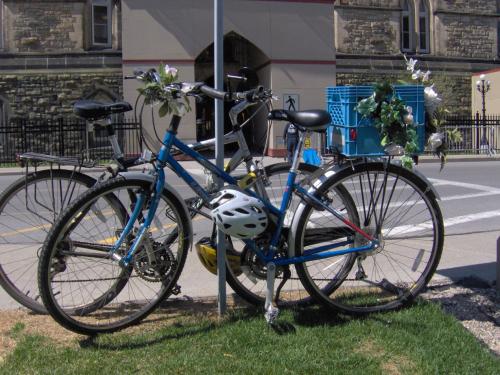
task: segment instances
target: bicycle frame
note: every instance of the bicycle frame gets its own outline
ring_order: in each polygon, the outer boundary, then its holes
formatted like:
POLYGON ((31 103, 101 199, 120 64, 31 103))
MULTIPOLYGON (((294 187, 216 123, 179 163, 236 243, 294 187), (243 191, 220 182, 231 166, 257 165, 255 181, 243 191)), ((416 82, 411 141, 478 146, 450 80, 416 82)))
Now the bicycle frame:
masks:
MULTIPOLYGON (((352 253, 358 253, 373 250, 378 246, 378 242, 375 238, 344 218, 340 212, 328 206, 319 199, 299 185, 295 183, 300 155, 306 134, 303 133, 300 138, 289 174, 284 196, 280 208, 274 206, 266 199, 262 200, 271 213, 277 217, 277 225, 268 249, 258 248, 253 240, 244 241, 257 255, 266 264, 271 262, 277 265, 286 265, 304 262, 352 253), (321 246, 308 250, 301 257, 287 257, 281 256, 276 258, 277 249, 283 227, 284 218, 291 200, 293 191, 313 202, 334 215, 346 225, 368 241, 367 245, 334 250, 341 247, 354 243, 354 239, 339 243, 321 246)), ((172 147, 176 147, 179 151, 191 157, 204 167, 228 184, 237 185, 236 179, 216 166, 191 147, 185 144, 176 137, 177 129, 180 123, 181 117, 174 114, 169 128, 164 137, 162 146, 155 164, 155 174, 154 191, 149 205, 149 209, 146 218, 140 227, 132 245, 127 254, 123 257, 118 256, 117 252, 131 231, 135 222, 138 218, 146 201, 146 191, 138 194, 137 203, 126 226, 113 247, 112 258, 119 260, 122 265, 126 266, 130 263, 153 219, 165 184, 165 176, 164 167, 168 165, 180 177, 208 204, 211 199, 210 195, 174 158, 171 153, 172 147)), ((258 197, 253 191, 245 190, 249 194, 258 197)))

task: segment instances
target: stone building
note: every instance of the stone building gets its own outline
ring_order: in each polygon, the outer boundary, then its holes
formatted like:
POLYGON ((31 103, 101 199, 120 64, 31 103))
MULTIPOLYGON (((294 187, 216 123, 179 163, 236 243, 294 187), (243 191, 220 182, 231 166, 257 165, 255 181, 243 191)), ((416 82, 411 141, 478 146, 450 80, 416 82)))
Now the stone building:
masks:
POLYGON ((362 84, 386 78, 390 80, 409 79, 404 64, 403 53, 419 60, 421 70, 431 70, 438 90, 443 96, 446 106, 454 113, 471 113, 471 76, 476 73, 498 68, 500 64, 500 0, 337 0, 335 4, 335 17, 334 21, 337 68, 337 85, 362 84))
MULTIPOLYGON (((418 59, 422 70, 430 69, 448 108, 454 113, 470 113, 472 106, 471 77, 480 72, 497 70, 500 66, 500 0, 225 0, 225 70, 232 73, 241 65, 249 65, 257 70, 260 83, 272 87, 279 97, 275 107, 284 108, 286 98, 296 98, 298 108, 325 108, 324 87, 336 84, 368 84, 384 78, 391 80, 408 79, 402 54, 418 59)), ((135 67, 148 68, 165 61, 179 68, 182 80, 204 80, 211 83, 213 0, 0 0, 0 122, 5 123, 8 118, 23 117, 45 118, 71 113, 71 102, 80 97, 115 98, 135 99, 137 83, 123 80, 123 74, 130 74, 135 67)), ((182 137, 187 140, 202 139, 210 136, 212 127, 210 109, 198 106, 186 121, 194 125, 182 128, 182 137)), ((273 127, 270 152, 277 155, 283 146, 280 125, 273 127)), ((265 127, 265 121, 251 132, 252 142, 259 146, 265 127)))
POLYGON ((122 97, 121 20, 121 1, 109 0, 1 0, 0 8, 0 118, 3 123, 10 118, 47 118, 71 113, 71 103, 82 97, 96 97, 109 100, 122 97))

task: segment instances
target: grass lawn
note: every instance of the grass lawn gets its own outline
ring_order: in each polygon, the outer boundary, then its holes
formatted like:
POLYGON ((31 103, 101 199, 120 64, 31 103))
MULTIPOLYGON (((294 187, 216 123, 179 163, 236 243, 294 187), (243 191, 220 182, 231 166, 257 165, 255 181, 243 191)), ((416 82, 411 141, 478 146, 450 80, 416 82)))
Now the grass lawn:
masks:
POLYGON ((398 312, 371 315, 365 318, 354 318, 334 315, 320 308, 281 312, 278 328, 272 329, 267 326, 261 313, 253 310, 235 310, 222 320, 217 320, 212 310, 185 313, 181 310, 155 313, 145 323, 116 334, 99 336, 93 339, 67 333, 47 320, 45 325, 51 334, 41 335, 29 331, 27 323, 15 322, 2 337, 2 341, 11 340, 14 344, 10 353, 5 355, 0 370, 1 374, 209 374, 462 374, 500 374, 500 359, 492 354, 470 334, 453 317, 443 314, 439 306, 428 302, 420 302, 412 307, 398 312), (59 329, 61 334, 52 334, 59 329))

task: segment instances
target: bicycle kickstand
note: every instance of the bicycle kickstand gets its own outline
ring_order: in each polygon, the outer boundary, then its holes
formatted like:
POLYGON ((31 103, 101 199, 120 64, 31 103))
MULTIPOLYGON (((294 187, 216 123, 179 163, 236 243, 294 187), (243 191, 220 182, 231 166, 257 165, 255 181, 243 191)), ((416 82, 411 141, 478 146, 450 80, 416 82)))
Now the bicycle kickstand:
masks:
POLYGON ((267 279, 266 292, 265 309, 265 313, 264 315, 267 323, 271 325, 274 324, 279 314, 279 309, 273 305, 274 283, 275 279, 276 267, 274 263, 270 262, 267 265, 267 279))

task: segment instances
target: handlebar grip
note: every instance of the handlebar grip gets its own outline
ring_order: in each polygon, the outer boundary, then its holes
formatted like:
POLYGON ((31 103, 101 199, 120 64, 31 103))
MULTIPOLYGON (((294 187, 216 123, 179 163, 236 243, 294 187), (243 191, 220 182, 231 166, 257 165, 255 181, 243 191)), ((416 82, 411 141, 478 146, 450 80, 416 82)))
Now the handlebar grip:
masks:
POLYGON ((202 85, 199 90, 204 94, 210 97, 215 99, 219 99, 225 101, 230 101, 230 99, 229 94, 223 91, 219 91, 211 87, 206 85, 202 85))

